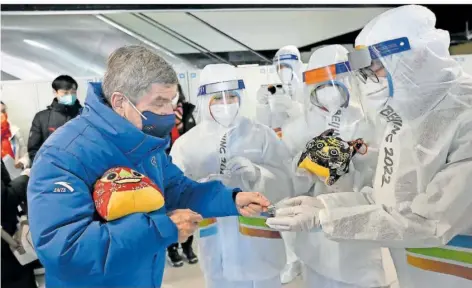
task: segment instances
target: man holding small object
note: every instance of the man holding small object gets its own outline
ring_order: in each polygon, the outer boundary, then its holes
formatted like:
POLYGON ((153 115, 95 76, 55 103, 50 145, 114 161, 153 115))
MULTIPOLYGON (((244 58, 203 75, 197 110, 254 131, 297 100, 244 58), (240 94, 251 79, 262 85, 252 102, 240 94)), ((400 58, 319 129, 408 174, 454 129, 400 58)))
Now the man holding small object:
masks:
POLYGON ((84 109, 78 117, 68 122, 49 137, 38 152, 32 169, 28 195, 29 215, 32 239, 38 255, 46 270, 46 287, 161 287, 166 249, 172 243, 185 241, 195 230, 202 217, 218 217, 242 215, 259 215, 271 203, 259 193, 227 188, 219 181, 197 183, 184 176, 165 152, 168 142, 168 136, 176 121, 171 101, 177 96, 178 78, 170 65, 147 48, 139 46, 120 47, 109 57, 103 83, 90 83, 84 109), (139 206, 136 198, 119 209, 110 215, 96 210, 97 199, 93 199, 92 192, 97 179, 111 184, 118 176, 131 178, 113 184, 115 200, 126 199, 132 193, 147 205, 139 206), (144 184, 136 187, 141 191, 129 190, 118 194, 118 188, 148 177, 151 189, 142 189, 144 184), (109 169, 117 167, 130 169, 102 177, 109 169), (133 211, 130 207, 140 207, 133 211))

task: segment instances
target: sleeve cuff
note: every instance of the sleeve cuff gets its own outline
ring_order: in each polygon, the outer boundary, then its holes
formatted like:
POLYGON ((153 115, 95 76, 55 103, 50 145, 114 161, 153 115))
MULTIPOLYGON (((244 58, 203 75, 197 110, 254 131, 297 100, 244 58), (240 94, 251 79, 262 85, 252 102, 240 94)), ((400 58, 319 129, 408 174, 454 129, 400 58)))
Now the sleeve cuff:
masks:
POLYGON ((175 224, 167 215, 163 214, 149 214, 150 217, 155 224, 156 227, 159 233, 159 235, 163 240, 164 247, 168 247, 170 244, 179 242, 178 241, 178 230, 176 225, 175 224))
POLYGON ((367 205, 371 204, 365 198, 364 194, 357 192, 342 192, 340 193, 333 193, 318 195, 316 198, 320 200, 323 204, 326 209, 331 209, 343 207, 349 207, 367 205))
POLYGON ((235 188, 234 190, 233 188, 232 198, 234 203, 236 203, 236 197, 239 192, 241 192, 243 191, 239 188, 235 188))

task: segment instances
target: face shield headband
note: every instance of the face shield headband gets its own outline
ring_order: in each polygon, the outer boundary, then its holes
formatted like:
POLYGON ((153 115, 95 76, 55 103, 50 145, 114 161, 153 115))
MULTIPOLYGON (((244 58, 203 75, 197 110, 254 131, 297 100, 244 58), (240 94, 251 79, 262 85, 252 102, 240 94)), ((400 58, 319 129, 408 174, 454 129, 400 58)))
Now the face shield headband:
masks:
POLYGON ((325 111, 330 112, 327 108, 319 103, 317 93, 320 89, 331 86, 331 87, 335 87, 341 95, 342 98, 345 99, 344 103, 339 107, 342 108, 346 108, 349 106, 350 94, 348 89, 345 84, 339 81, 333 80, 328 80, 330 81, 323 82, 317 85, 313 88, 312 89, 310 93, 310 103, 316 106, 325 111))
POLYGON ((283 78, 282 81, 291 82, 295 76, 296 78, 295 71, 295 67, 294 62, 297 63, 299 62, 299 58, 297 55, 293 54, 283 54, 278 56, 274 57, 273 62, 276 68, 276 70, 280 77, 281 70, 282 71, 290 71, 291 76, 287 77, 287 75, 282 75, 283 78))
POLYGON ((389 90, 389 96, 393 98, 393 83, 392 74, 394 69, 393 64, 388 66, 388 59, 386 57, 405 52, 411 50, 411 46, 407 37, 403 37, 375 44, 367 47, 365 46, 356 46, 356 50, 349 53, 348 56, 350 66, 356 73, 361 81, 365 84, 369 78, 374 83, 379 83, 378 72, 383 71, 388 82, 389 90))
POLYGON ((310 102, 315 105, 324 110, 327 111, 327 109, 316 102, 318 101, 312 101, 313 97, 316 99, 317 90, 327 86, 333 86, 337 88, 342 95, 346 100, 340 107, 345 108, 349 107, 350 94, 348 89, 345 84, 338 80, 339 79, 344 77, 348 77, 351 70, 349 62, 340 62, 342 63, 333 64, 328 66, 322 67, 307 71, 303 73, 303 81, 305 85, 315 86, 310 90, 310 102))
MULTIPOLYGON (((219 122, 213 114, 211 108, 212 104, 216 101, 222 101, 223 105, 236 104, 234 103, 227 103, 227 97, 237 97, 238 99, 237 103, 240 108, 241 102, 241 97, 240 92, 245 90, 245 85, 243 80, 233 80, 231 81, 227 81, 209 84, 200 86, 199 91, 197 97, 207 96, 211 96, 207 108, 209 112, 212 119, 216 122, 224 126, 227 126, 219 122)), ((233 117, 236 117, 239 112, 233 117)))

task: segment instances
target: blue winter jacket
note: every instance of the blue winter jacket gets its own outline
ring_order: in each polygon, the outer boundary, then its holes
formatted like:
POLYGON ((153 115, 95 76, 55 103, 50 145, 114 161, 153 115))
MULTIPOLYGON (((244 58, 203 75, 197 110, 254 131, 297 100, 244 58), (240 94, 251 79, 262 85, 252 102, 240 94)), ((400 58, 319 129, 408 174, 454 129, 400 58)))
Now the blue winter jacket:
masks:
POLYGON ((165 153, 166 140, 146 135, 106 105, 101 90, 101 83, 90 83, 84 109, 80 115, 63 126, 47 139, 36 156, 28 188, 29 221, 33 241, 39 257, 46 270, 46 288, 65 287, 141 287, 161 287, 166 249, 169 244, 177 242, 178 230, 165 212, 176 209, 188 208, 199 213, 204 217, 218 217, 239 215, 232 198, 233 190, 227 188, 219 182, 197 183, 184 176, 165 153), (164 194, 165 204, 163 208, 150 213, 137 213, 109 222, 100 221, 92 197, 93 184, 109 169, 118 166, 132 168, 153 180, 164 194))

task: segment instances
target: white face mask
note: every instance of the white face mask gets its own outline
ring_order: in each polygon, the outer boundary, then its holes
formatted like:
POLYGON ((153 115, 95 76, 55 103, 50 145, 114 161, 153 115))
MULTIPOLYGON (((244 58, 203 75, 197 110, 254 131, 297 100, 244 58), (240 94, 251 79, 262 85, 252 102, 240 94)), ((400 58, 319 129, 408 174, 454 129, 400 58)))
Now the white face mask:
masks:
POLYGON ((317 97, 318 103, 326 108, 327 108, 330 113, 334 113, 343 105, 345 100, 343 98, 341 94, 337 88, 336 87, 328 86, 317 90, 317 97))
POLYGON ((389 87, 388 81, 386 77, 379 77, 379 83, 375 83, 369 79, 367 79, 367 83, 360 85, 362 95, 362 99, 363 99, 362 103, 364 107, 367 111, 371 111, 375 113, 384 107, 389 98, 389 87))
POLYGON ((215 121, 222 125, 226 127, 229 127, 237 116, 239 109, 239 103, 234 103, 232 104, 217 104, 210 106, 210 110, 212 115, 213 115, 215 121))
POLYGON ((279 71, 279 76, 283 84, 289 84, 292 80, 293 76, 292 73, 292 69, 286 68, 284 68, 279 71))

